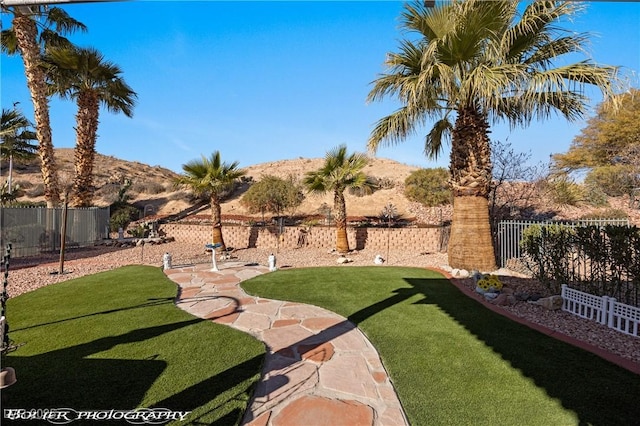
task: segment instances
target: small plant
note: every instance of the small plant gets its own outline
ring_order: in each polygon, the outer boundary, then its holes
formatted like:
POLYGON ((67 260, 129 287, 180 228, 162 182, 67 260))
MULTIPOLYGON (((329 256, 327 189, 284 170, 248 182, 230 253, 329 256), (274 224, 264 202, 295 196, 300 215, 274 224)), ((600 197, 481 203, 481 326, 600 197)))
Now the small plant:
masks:
POLYGON ((110 223, 110 230, 114 232, 121 228, 124 229, 133 221, 139 219, 140 213, 138 209, 133 206, 126 204, 116 203, 110 207, 112 211, 109 223, 110 223))
POLYGON ((564 206, 564 205, 573 206, 577 205, 580 201, 584 199, 584 196, 582 188, 565 175, 552 177, 547 183, 549 194, 553 202, 559 205, 564 206))
POLYGON ((127 231, 127 232, 135 238, 146 238, 149 234, 149 228, 147 225, 139 224, 134 228, 127 231))

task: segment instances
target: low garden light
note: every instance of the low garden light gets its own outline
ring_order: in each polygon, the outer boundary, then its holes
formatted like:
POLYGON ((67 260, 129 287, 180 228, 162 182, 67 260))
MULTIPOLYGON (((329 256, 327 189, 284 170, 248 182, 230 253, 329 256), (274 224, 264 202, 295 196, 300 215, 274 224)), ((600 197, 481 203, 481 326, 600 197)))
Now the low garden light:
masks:
POLYGON ((171 269, 172 267, 172 256, 169 254, 171 253, 166 252, 163 256, 163 268, 164 270, 171 269))
POLYGON ((272 271, 276 271, 276 258, 274 254, 272 253, 271 253, 268 258, 268 261, 269 271, 274 272, 272 271))

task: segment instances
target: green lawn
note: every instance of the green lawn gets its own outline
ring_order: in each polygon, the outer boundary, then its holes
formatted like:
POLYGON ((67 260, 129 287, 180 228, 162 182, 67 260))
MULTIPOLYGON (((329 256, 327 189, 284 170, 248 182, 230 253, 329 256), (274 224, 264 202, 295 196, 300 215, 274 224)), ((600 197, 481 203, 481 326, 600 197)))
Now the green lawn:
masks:
POLYGON ((391 376, 412 425, 633 425, 640 419, 640 377, 587 352, 546 336, 496 314, 464 295, 438 273, 416 268, 384 267, 351 267, 347 268, 314 268, 283 270, 254 278, 241 284, 249 293, 263 297, 314 304, 346 316, 365 332, 379 352, 391 376))
POLYGON ((246 334, 227 327, 196 318, 176 307, 173 302, 178 288, 157 267, 131 266, 46 287, 9 300, 7 310, 12 341, 25 344, 2 359, 2 365, 15 367, 18 380, 16 384, 2 391, 3 408, 20 408, 27 409, 68 407, 77 410, 125 410, 156 407, 179 411, 192 411, 188 421, 176 424, 236 424, 245 410, 253 388, 259 377, 265 351, 263 344, 246 334))

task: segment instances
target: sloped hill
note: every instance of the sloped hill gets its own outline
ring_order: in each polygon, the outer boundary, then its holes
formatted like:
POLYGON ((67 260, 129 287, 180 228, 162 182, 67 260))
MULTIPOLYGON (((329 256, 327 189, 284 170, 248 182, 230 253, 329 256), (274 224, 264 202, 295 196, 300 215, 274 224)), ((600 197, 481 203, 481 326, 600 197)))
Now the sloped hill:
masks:
MULTIPOLYGON (((189 193, 175 188, 173 182, 178 175, 172 171, 161 167, 123 160, 110 156, 96 154, 94 173, 94 183, 96 187, 95 205, 106 206, 116 200, 119 188, 126 178, 133 182, 128 193, 134 203, 148 214, 171 215, 188 209, 198 203, 189 193)), ((387 159, 372 158, 364 172, 384 183, 385 189, 378 190, 374 194, 362 197, 346 194, 348 214, 352 216, 378 216, 387 203, 392 203, 400 214, 406 217, 411 217, 411 203, 404 195, 404 181, 409 174, 418 168, 387 159)), ((307 171, 319 168, 325 159, 319 158, 312 159, 298 158, 254 165, 245 168, 246 177, 258 181, 266 175, 271 175, 286 178, 290 176, 301 179, 307 171)), ((24 202, 44 202, 43 188, 38 159, 27 164, 14 166, 13 181, 23 189, 23 196, 18 199, 24 202)), ((55 150, 61 182, 71 182, 73 174, 73 148, 55 150)), ((308 195, 295 214, 306 215, 317 214, 323 204, 334 205, 331 193, 324 196, 308 195)), ((222 204, 223 215, 249 215, 239 202, 249 185, 243 185, 222 204)), ((3 168, 1 175, 6 180, 8 171, 3 168)))

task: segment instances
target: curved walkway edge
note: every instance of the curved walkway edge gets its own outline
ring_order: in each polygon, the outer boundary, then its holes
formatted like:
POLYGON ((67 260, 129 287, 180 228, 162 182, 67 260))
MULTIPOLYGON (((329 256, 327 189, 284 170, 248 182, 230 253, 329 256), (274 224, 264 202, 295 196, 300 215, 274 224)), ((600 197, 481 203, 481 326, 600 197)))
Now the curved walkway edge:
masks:
POLYGON ((250 334, 265 343, 267 350, 262 375, 243 420, 242 425, 259 426, 342 425, 357 426, 408 425, 404 411, 376 350, 362 332, 346 318, 316 306, 266 299, 247 295, 239 286, 240 282, 267 272, 267 267, 227 261, 215 272, 206 264, 177 266, 164 272, 180 289, 176 305, 194 315, 221 324, 225 324, 250 334))

